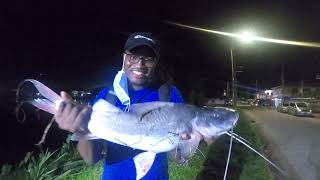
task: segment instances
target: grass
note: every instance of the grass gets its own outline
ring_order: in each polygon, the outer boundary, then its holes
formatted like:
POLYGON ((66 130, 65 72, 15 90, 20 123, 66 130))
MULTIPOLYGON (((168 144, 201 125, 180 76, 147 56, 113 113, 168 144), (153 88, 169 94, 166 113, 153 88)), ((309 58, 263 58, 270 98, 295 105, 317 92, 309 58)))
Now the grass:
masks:
MULTIPOLYGON (((246 154, 246 161, 243 166, 241 174, 239 178, 239 180, 255 179, 262 180, 273 180, 274 176, 269 167, 267 162, 259 156, 254 153, 248 149, 244 148, 248 151, 246 154)), ((256 131, 250 123, 250 119, 249 119, 245 116, 243 112, 240 111, 240 118, 244 119, 244 121, 240 121, 240 127, 242 128, 237 129, 238 134, 239 134, 243 137, 251 142, 253 147, 262 153, 264 145, 261 139, 256 131)))
POLYGON ((239 180, 246 180, 250 179, 261 180, 270 180, 274 179, 274 177, 270 170, 267 166, 265 161, 262 159, 261 158, 250 155, 247 160, 248 163, 245 164, 243 168, 242 172, 239 178, 239 180))
MULTIPOLYGON (((203 156, 198 153, 185 165, 178 165, 174 162, 170 160, 169 161, 169 175, 170 179, 174 180, 178 180, 195 179, 202 169, 198 167, 201 167, 205 159, 203 156)), ((87 166, 84 170, 79 173, 75 175, 64 178, 61 179, 64 180, 95 180, 100 179, 102 172, 102 164, 101 162, 96 165, 92 166, 87 166)), ((201 145, 201 150, 202 148, 203 153, 205 153, 209 150, 208 146, 201 145)))
POLYGON ((1 170, 0 179, 3 180, 59 180, 72 175, 76 174, 82 170, 86 166, 83 160, 79 156, 75 147, 70 141, 70 139, 68 139, 58 151, 50 152, 48 150, 39 154, 40 155, 34 155, 30 152, 28 152, 23 160, 19 163, 13 166, 8 164, 2 165, 1 170))
MULTIPOLYGON (((266 180, 272 180, 273 176, 270 170, 265 161, 242 144, 238 143, 234 140, 231 156, 228 172, 227 179, 230 180, 239 180, 237 179, 245 180, 249 179, 266 180)), ((207 158, 204 163, 204 167, 202 171, 198 176, 198 179, 210 179, 214 180, 217 179, 221 180, 223 178, 225 167, 228 151, 229 142, 230 138, 225 136, 218 139, 214 144, 210 146, 209 152, 207 154, 207 158)), ((260 138, 255 130, 250 123, 250 119, 248 119, 240 110, 240 119, 235 129, 235 133, 239 134, 250 142, 255 149, 261 150, 263 146, 260 138)))
MULTIPOLYGON (((170 179, 175 180, 181 180, 192 179, 196 179, 198 174, 202 171, 204 160, 205 162, 205 157, 204 157, 199 153, 196 154, 196 155, 189 160, 188 164, 184 165, 179 165, 176 163, 170 160, 169 161, 169 175, 170 179)), ((201 144, 199 148, 206 155, 209 149, 209 146, 205 146, 204 144, 201 144)))
MULTIPOLYGON (((52 157, 52 154, 43 155, 36 158, 28 154, 23 162, 20 166, 25 168, 13 168, 12 166, 8 165, 2 167, 2 173, 10 174, 15 174, 15 176, 0 176, 0 180, 4 177, 9 180, 14 179, 21 179, 19 175, 27 172, 26 168, 31 168, 32 172, 37 174, 32 174, 34 180, 40 175, 46 179, 77 180, 93 180, 100 179, 102 172, 102 163, 92 166, 88 166, 84 165, 78 166, 76 162, 83 164, 83 161, 78 161, 77 154, 72 146, 66 144, 61 149, 57 156, 52 157), (53 175, 48 178, 44 175, 52 173, 53 175), (69 167, 73 172, 68 171, 68 168, 60 168, 63 167, 69 167), (64 177, 60 176, 64 173, 68 173, 64 177), (60 173, 53 173, 60 170, 60 173), (73 163, 75 163, 75 168, 73 167, 73 163), (65 154, 67 151, 69 154, 65 154), (28 159, 34 159, 31 161, 28 159)), ((213 180, 217 179, 221 180, 223 178, 228 151, 229 142, 230 138, 223 136, 213 144, 209 146, 201 143, 199 148, 206 157, 203 157, 199 152, 189 161, 187 165, 179 165, 169 160, 169 175, 171 180, 188 180, 194 179, 198 180, 207 179, 213 180)), ((270 180, 274 179, 272 173, 264 160, 256 155, 243 145, 234 141, 229 167, 227 179, 230 180, 246 180, 250 179, 259 180, 270 180)), ((263 144, 255 130, 251 125, 249 118, 248 120, 240 110, 240 119, 236 128, 235 132, 251 142, 253 147, 257 149, 262 149, 263 144)))
POLYGON ((85 167, 83 170, 78 173, 71 176, 66 177, 61 179, 62 180, 97 180, 101 178, 102 172, 102 162, 95 164, 97 165, 89 166, 85 167))

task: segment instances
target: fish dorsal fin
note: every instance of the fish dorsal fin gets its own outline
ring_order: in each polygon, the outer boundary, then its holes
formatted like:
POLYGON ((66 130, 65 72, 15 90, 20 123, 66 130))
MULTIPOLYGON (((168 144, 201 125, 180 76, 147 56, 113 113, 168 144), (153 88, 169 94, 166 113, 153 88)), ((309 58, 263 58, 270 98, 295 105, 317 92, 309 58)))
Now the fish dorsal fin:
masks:
POLYGON ((156 101, 158 102, 154 102, 140 103, 130 105, 130 112, 135 113, 139 115, 144 114, 156 109, 163 107, 170 107, 174 105, 174 103, 166 102, 162 102, 156 101))
POLYGON ((119 112, 122 110, 120 109, 115 106, 111 104, 108 101, 101 99, 99 100, 94 104, 92 108, 94 112, 95 111, 99 111, 114 112, 119 112))

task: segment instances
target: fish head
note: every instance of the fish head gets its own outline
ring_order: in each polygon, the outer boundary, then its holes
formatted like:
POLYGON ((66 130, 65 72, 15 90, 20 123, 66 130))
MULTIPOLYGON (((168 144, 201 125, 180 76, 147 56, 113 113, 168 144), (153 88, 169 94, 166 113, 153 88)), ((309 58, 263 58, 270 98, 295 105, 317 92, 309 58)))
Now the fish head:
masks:
POLYGON ((208 139, 215 138, 223 134, 234 127, 235 127, 239 117, 238 113, 234 110, 229 108, 223 107, 215 107, 213 108, 201 108, 198 112, 195 118, 193 119, 192 124, 193 128, 199 132, 204 138, 208 139))

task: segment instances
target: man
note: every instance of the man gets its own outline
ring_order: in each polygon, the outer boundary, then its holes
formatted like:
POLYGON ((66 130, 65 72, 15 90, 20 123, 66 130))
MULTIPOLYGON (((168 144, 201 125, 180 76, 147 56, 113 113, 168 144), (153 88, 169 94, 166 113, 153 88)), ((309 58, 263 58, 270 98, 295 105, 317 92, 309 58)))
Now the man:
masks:
MULTIPOLYGON (((149 33, 134 33, 127 40, 124 48, 123 59, 123 65, 122 69, 116 76, 112 87, 106 88, 99 93, 95 101, 99 99, 105 99, 123 110, 130 111, 130 104, 163 100, 164 98, 172 102, 181 103, 183 100, 178 90, 173 86, 167 86, 168 93, 163 93, 159 89, 167 89, 155 82, 155 73, 157 65, 159 61, 160 53, 159 45, 156 39, 149 33), (169 97, 162 97, 165 94, 169 97)), ((130 148, 103 140, 79 140, 77 147, 79 152, 86 162, 92 164, 98 162, 102 157, 103 148, 106 147, 106 158, 104 162, 102 179, 114 180, 129 179, 136 179, 137 175, 133 157, 145 151, 130 148)), ((71 103, 71 99, 65 92, 61 92, 64 101, 55 115, 57 122, 60 128, 71 132, 81 132, 86 133, 88 129, 84 128, 89 120, 91 112, 91 108, 77 105, 71 103)), ((168 165, 166 153, 159 153, 156 156, 150 170, 146 173, 142 179, 168 179, 168 165)), ((182 134, 182 139, 189 138, 182 134)))

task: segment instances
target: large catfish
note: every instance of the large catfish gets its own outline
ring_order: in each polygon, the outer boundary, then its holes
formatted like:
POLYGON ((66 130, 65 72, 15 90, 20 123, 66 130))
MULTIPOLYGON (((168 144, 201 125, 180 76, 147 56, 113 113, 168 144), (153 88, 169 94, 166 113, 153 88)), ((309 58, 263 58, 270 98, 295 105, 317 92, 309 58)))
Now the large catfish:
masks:
MULTIPOLYGON (((191 157, 195 152, 201 139, 209 140, 215 139, 221 135, 226 134, 234 138, 254 151, 280 171, 283 171, 254 149, 244 142, 242 138, 231 132, 229 130, 233 129, 237 122, 239 117, 238 113, 231 109, 222 107, 216 108, 208 108, 180 103, 158 102, 153 102, 137 104, 132 104, 129 109, 129 112, 123 111, 104 100, 99 100, 92 107, 93 110, 88 124, 88 128, 91 134, 86 135, 74 133, 73 139, 76 140, 83 138, 92 139, 104 139, 119 144, 146 151, 135 156, 134 160, 136 167, 137 175, 137 179, 143 178, 150 168, 153 163, 156 153, 165 152, 176 150, 178 157, 183 161, 191 157), (188 140, 181 140, 181 134, 190 136, 188 140)), ((53 91, 40 82, 32 79, 26 79, 18 86, 17 97, 24 83, 31 82, 37 90, 37 97, 26 101, 41 109, 54 115, 61 101, 63 101, 61 97, 53 91)))

